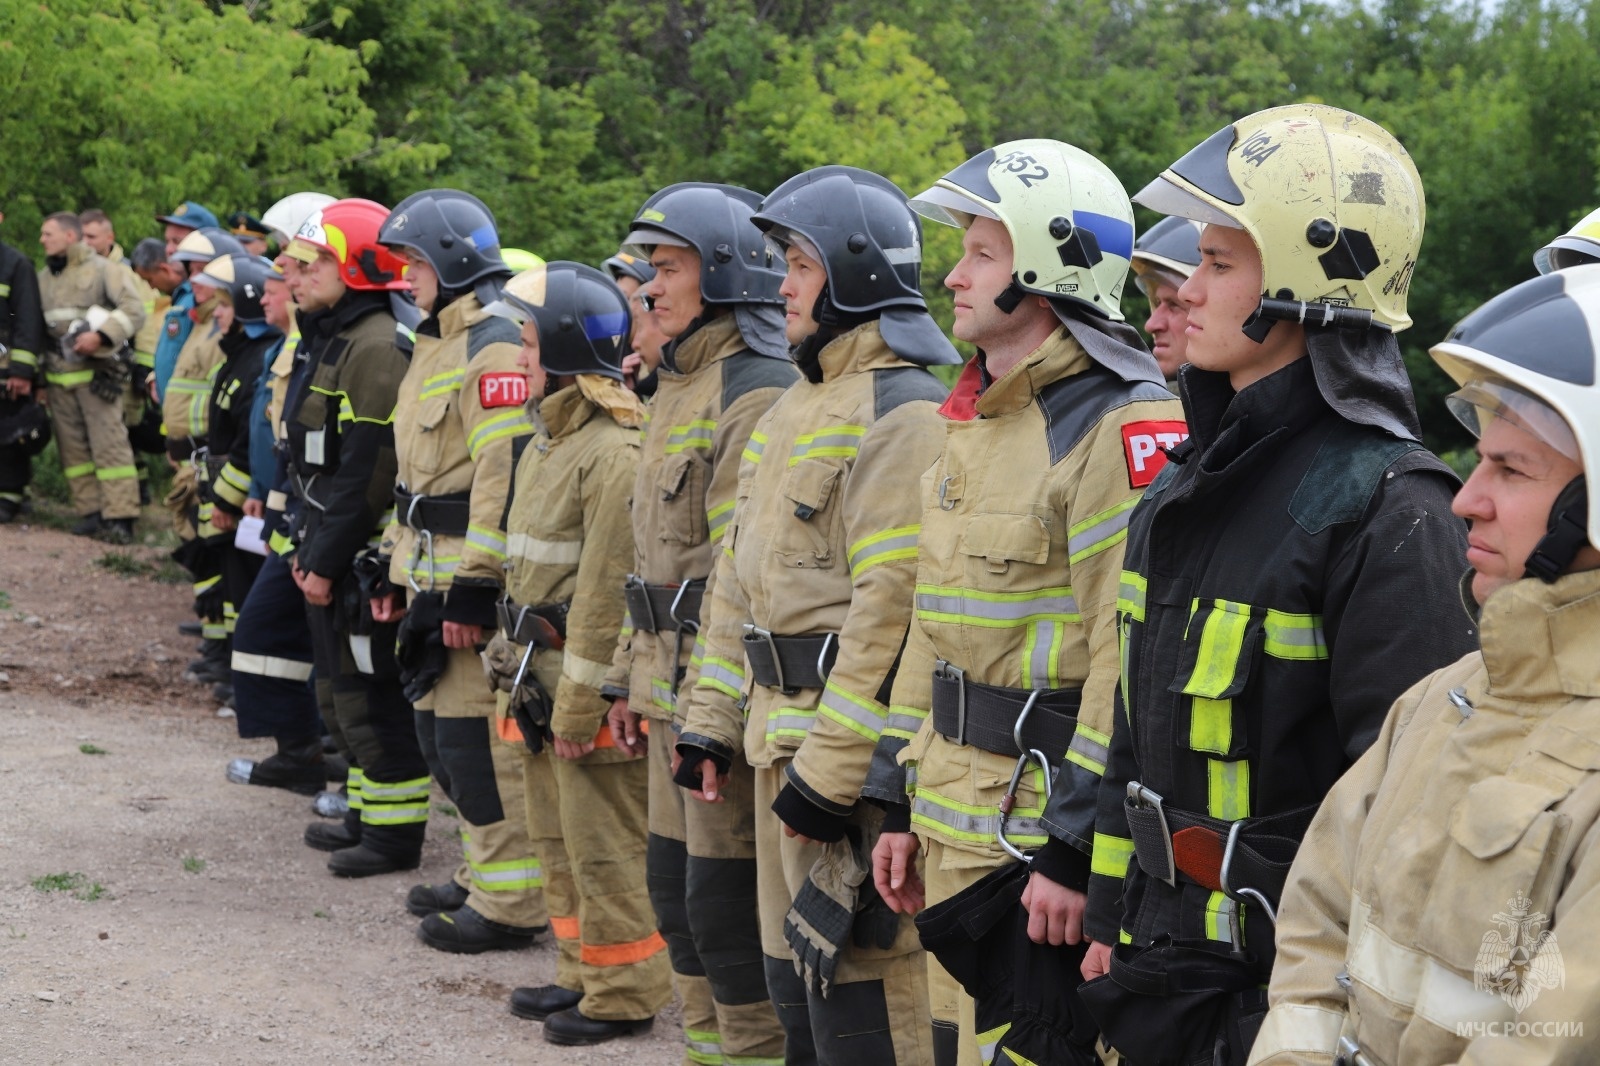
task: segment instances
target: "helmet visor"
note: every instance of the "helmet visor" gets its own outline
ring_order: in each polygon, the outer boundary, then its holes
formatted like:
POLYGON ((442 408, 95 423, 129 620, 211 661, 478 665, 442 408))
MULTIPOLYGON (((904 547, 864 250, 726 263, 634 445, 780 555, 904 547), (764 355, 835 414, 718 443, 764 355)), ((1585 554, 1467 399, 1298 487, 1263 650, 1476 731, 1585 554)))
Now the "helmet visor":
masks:
POLYGON ((937 223, 961 229, 967 229, 976 215, 1001 221, 999 216, 986 204, 972 196, 941 185, 936 185, 910 199, 909 206, 920 215, 937 223))
POLYGON ((1131 198, 1134 202, 1163 214, 1191 219, 1206 224, 1213 224, 1235 229, 1244 229, 1238 220, 1209 203, 1194 193, 1184 189, 1163 176, 1158 176, 1131 198))
POLYGON ((314 264, 323 248, 300 237, 294 237, 284 250, 284 254, 302 263, 309 265, 314 264))
POLYGON ((815 244, 804 235, 783 225, 775 224, 768 229, 766 236, 766 244, 778 262, 784 261, 789 247, 793 247, 809 258, 820 264, 825 264, 822 254, 815 244))
POLYGON ((1582 463, 1582 458, 1576 438, 1565 419, 1548 403, 1529 392, 1503 380, 1485 378, 1468 381, 1456 392, 1446 398, 1446 404, 1458 420, 1477 438, 1481 437, 1495 419, 1503 419, 1573 460, 1582 463))
POLYGON ((646 226, 641 226, 630 230, 622 242, 624 251, 649 261, 648 249, 660 245, 679 247, 691 247, 690 242, 665 231, 646 226))

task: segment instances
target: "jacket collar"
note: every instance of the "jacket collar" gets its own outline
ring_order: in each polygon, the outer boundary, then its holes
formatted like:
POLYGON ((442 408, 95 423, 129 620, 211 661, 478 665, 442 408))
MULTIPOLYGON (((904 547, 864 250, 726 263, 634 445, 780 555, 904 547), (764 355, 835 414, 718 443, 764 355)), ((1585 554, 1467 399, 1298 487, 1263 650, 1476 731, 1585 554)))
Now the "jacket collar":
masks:
POLYGON ((663 367, 670 365, 679 374, 689 376, 719 360, 743 350, 747 347, 733 314, 728 312, 698 327, 681 341, 672 341, 671 358, 663 361, 663 367))
POLYGON ((65 257, 68 266, 77 265, 95 258, 96 254, 92 248, 85 242, 78 242, 68 247, 65 257))
POLYGON ((1058 327, 1041 345, 999 379, 990 379, 984 366, 982 352, 969 362, 941 411, 951 418, 963 421, 975 416, 995 418, 1014 413, 1033 403, 1040 390, 1056 381, 1089 370, 1093 364, 1085 350, 1063 327, 1058 327))
POLYGON ((875 319, 857 326, 835 338, 822 349, 818 356, 824 382, 830 382, 851 374, 888 367, 910 365, 890 350, 882 338, 879 321, 875 319))
MULTIPOLYGON (((1180 371, 1180 386, 1189 428, 1196 449, 1203 455, 1222 442, 1218 451, 1234 455, 1276 431, 1297 429, 1319 418, 1328 409, 1317 388, 1310 359, 1301 358, 1235 393, 1225 372, 1205 371, 1190 365, 1180 371)), ((1227 462, 1206 462, 1213 469, 1227 462)))
POLYGON ((451 302, 435 318, 439 337, 446 337, 463 332, 489 316, 478 299, 475 293, 466 292, 451 302))
POLYGON ((308 338, 336 335, 366 316, 381 310, 386 312, 389 308, 388 293, 350 289, 332 307, 316 312, 297 312, 300 331, 308 338))
POLYGON ((546 397, 539 403, 538 412, 552 441, 574 434, 597 412, 597 407, 585 397, 579 387, 573 383, 546 397))
POLYGON ((1509 701, 1558 700, 1574 697, 1600 697, 1600 655, 1595 654, 1596 637, 1600 634, 1600 569, 1565 575, 1549 585, 1530 577, 1515 581, 1493 592, 1483 607, 1480 629, 1482 653, 1491 694, 1509 701))

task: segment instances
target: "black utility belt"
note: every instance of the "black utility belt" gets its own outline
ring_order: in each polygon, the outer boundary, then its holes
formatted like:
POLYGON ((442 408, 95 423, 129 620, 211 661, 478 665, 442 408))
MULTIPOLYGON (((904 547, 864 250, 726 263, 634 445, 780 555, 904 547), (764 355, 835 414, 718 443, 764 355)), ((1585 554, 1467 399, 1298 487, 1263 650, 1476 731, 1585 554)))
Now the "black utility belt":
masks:
POLYGON ((802 689, 823 687, 837 657, 838 639, 836 634, 801 635, 795 636, 779 635, 752 624, 746 624, 744 628, 743 645, 754 683, 792 694, 802 689))
POLYGON ((941 660, 932 675, 931 717, 933 728, 946 738, 996 754, 1015 757, 1036 749, 1054 766, 1065 755, 1075 733, 1081 698, 1080 689, 1011 689, 967 681, 963 669, 941 660))
POLYGON ((559 648, 566 636, 566 623, 571 603, 564 603, 535 607, 517 604, 505 598, 496 603, 497 618, 500 630, 507 638, 517 643, 559 648))
POLYGON ((1319 805, 1310 804, 1281 813, 1229 821, 1168 806, 1162 796, 1135 780, 1129 784, 1123 808, 1141 871, 1174 887, 1181 881, 1224 893, 1237 901, 1252 899, 1273 918, 1293 859, 1319 805))
POLYGON ((467 535, 470 518, 470 492, 466 491, 434 496, 413 494, 398 485, 394 491, 397 518, 400 523, 418 532, 428 532, 435 536, 463 536, 467 535))
POLYGON ((626 602, 634 630, 642 632, 676 632, 697 633, 706 583, 705 579, 687 581, 677 585, 648 584, 636 575, 629 575, 624 587, 626 602))

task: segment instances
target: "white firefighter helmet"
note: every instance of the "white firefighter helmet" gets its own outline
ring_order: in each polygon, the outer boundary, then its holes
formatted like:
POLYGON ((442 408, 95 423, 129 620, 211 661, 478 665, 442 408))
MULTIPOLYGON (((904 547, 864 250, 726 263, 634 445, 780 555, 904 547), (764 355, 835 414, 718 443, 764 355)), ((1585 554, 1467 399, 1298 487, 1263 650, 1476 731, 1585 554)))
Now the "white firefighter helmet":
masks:
POLYGON ((312 213, 335 202, 336 198, 322 192, 305 191, 290 194, 277 201, 262 215, 261 222, 270 229, 288 238, 292 238, 312 213))
MULTIPOLYGON (((1600 471, 1600 274, 1600 264, 1583 264, 1528 280, 1496 296, 1463 319, 1429 354, 1461 388, 1446 401, 1454 414, 1477 437, 1494 418, 1503 418, 1580 463, 1587 473, 1600 471)), ((1592 544, 1600 544, 1600 493, 1588 492, 1586 504, 1570 517, 1592 544)), ((1570 556, 1555 560, 1562 569, 1570 562, 1570 556)), ((1557 500, 1557 513, 1565 501, 1557 500)))
POLYGON ((1394 136, 1368 119, 1332 106, 1304 103, 1266 109, 1229 124, 1186 154, 1132 198, 1136 202, 1162 213, 1247 231, 1262 256, 1264 298, 1303 305, 1300 310, 1353 308, 1370 313, 1372 322, 1397 332, 1412 325, 1405 303, 1424 229, 1425 203, 1421 178, 1410 156, 1394 136))
POLYGON ((1596 209, 1577 222, 1573 227, 1537 251, 1533 257, 1535 266, 1541 274, 1585 263, 1600 263, 1600 209, 1596 209))
POLYGON ((977 215, 1003 223, 1013 243, 1015 285, 1023 291, 1074 304, 1102 318, 1123 321, 1120 301, 1134 246, 1133 216, 1127 193, 1111 170, 1097 158, 1065 142, 1045 139, 1026 139, 1002 143, 969 159, 909 201, 914 210, 933 221, 965 229, 977 215))

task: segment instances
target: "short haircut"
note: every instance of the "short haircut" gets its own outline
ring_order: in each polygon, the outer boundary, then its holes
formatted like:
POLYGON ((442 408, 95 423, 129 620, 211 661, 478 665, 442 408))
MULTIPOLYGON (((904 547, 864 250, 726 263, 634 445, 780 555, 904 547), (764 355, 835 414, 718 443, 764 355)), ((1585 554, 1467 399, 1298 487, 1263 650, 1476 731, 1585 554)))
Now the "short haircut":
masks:
POLYGON ((113 226, 109 217, 103 210, 96 208, 90 208, 79 213, 77 217, 80 225, 86 225, 90 223, 103 223, 109 226, 113 226))
POLYGON ((47 216, 43 221, 56 223, 60 227, 81 238, 83 230, 77 214, 64 211, 53 213, 47 216))
POLYGON ((130 258, 133 269, 137 271, 153 270, 167 261, 165 245, 163 240, 156 238, 144 238, 135 245, 130 258))

